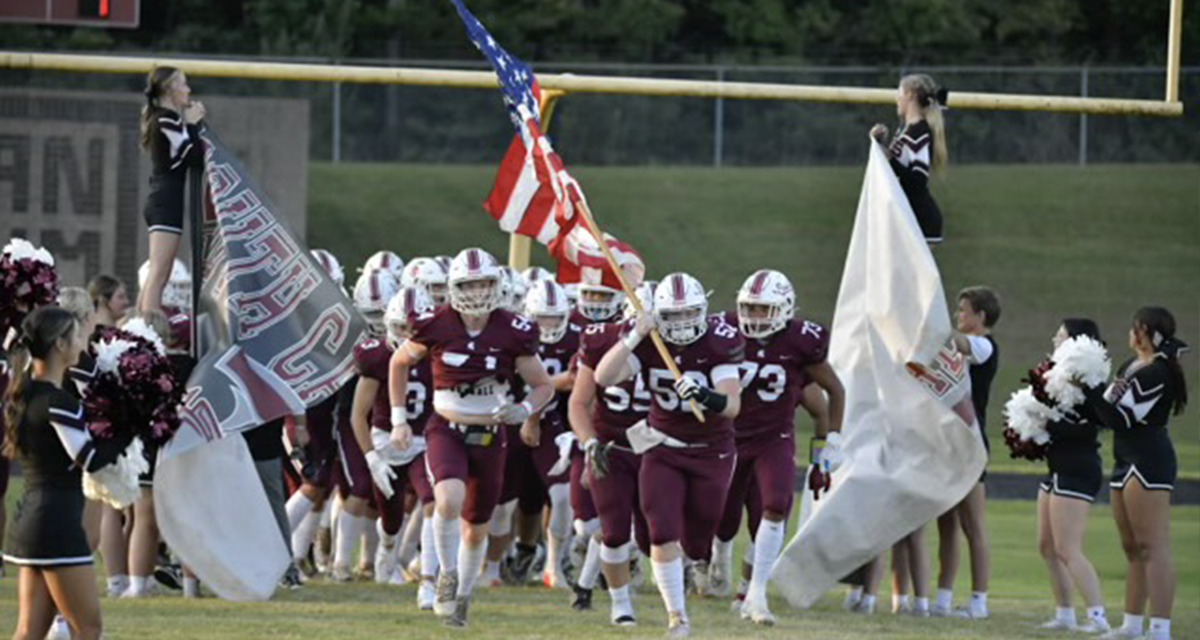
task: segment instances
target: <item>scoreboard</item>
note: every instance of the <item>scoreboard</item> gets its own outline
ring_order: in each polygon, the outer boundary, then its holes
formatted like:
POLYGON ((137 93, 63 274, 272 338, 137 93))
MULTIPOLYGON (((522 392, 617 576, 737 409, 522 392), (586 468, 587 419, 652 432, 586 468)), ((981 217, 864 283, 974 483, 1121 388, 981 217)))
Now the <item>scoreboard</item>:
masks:
POLYGON ((0 23, 18 23, 72 26, 87 26, 105 28, 128 28, 133 29, 139 27, 140 7, 140 0, 0 0, 0 23))

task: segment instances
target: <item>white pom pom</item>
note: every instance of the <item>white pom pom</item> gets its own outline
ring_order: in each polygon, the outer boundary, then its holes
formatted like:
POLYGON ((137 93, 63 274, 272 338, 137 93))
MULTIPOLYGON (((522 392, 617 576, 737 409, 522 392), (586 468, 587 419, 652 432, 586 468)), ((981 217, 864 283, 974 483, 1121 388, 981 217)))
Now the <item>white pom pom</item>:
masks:
POLYGON ((38 248, 30 242, 22 238, 12 238, 3 250, 3 254, 9 256, 11 260, 15 262, 24 259, 28 259, 54 266, 54 260, 51 254, 43 248, 38 248))
POLYGON ((1112 364, 1106 349, 1099 342, 1088 336, 1077 336, 1062 343, 1055 351, 1052 357, 1055 366, 1046 374, 1046 391, 1061 408, 1071 408, 1083 402, 1085 398, 1081 386, 1091 387, 1102 384, 1107 381, 1112 369, 1112 364))
POLYGON ((1050 442, 1050 436, 1046 428, 1047 423, 1061 418, 1061 413, 1043 404, 1034 396, 1031 388, 1027 387, 1014 393, 1006 403, 1004 409, 1007 425, 1015 431, 1023 441, 1032 441, 1040 445, 1050 442))
POLYGON ((143 445, 140 438, 135 438, 116 462, 93 472, 85 472, 83 479, 84 494, 87 498, 104 502, 119 510, 126 508, 135 503, 140 497, 139 475, 149 471, 149 464, 143 453, 143 445))
POLYGON ((165 345, 162 339, 155 330, 140 317, 136 317, 122 324, 121 329, 146 340, 150 342, 160 356, 165 356, 166 352, 165 345))
POLYGON ((120 358, 126 351, 135 347, 135 343, 130 341, 117 338, 98 341, 95 345, 96 351, 96 361, 97 367, 100 372, 113 372, 117 371, 120 358))

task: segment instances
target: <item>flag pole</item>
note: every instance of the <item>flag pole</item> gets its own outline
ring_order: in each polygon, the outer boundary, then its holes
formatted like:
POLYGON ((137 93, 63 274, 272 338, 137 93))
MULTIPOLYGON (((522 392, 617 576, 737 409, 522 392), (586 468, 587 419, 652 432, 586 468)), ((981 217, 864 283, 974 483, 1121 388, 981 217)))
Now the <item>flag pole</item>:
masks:
POLYGON ((198 318, 203 277, 204 258, 202 254, 204 242, 203 184, 205 167, 201 164, 190 169, 188 177, 188 210, 190 229, 191 271, 192 277, 190 332, 190 354, 193 359, 198 361, 202 352, 199 343, 199 325, 198 318))
MULTIPOLYGON (((629 284, 623 271, 613 255, 585 201, 581 199, 575 203, 582 218, 599 245, 603 254, 614 272, 626 296, 636 311, 640 314, 644 312, 640 300, 629 284)), ((656 328, 651 331, 650 336, 657 350, 676 381, 680 380, 683 376, 662 339, 659 332, 656 328)), ((706 423, 704 414, 694 399, 689 401, 690 409, 699 422, 706 423)))

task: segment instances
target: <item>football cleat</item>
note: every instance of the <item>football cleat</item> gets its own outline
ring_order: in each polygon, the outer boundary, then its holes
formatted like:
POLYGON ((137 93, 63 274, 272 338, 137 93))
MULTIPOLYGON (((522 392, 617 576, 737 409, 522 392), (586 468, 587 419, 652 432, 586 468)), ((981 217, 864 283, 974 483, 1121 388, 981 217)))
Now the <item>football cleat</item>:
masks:
POLYGON ((443 572, 439 572, 435 590, 435 600, 433 605, 433 609, 436 615, 443 617, 453 615, 457 606, 456 601, 457 595, 458 579, 457 574, 450 574, 443 572))
POLYGON ((574 611, 585 611, 592 610, 592 600, 593 590, 580 587, 577 585, 573 586, 574 596, 571 606, 574 611))
POLYGON ((774 615, 770 611, 765 600, 756 599, 747 599, 742 608, 742 617, 749 620, 755 624, 765 626, 774 626, 777 621, 774 615))
POLYGON ((690 626, 688 621, 681 613, 675 612, 669 612, 669 623, 668 627, 667 638, 674 639, 683 639, 690 637, 690 626))
POLYGON ((434 580, 423 578, 418 588, 417 599, 417 604, 420 611, 433 611, 436 598, 436 589, 434 580))
POLYGON ((445 626, 452 627, 463 628, 467 626, 468 622, 468 613, 470 601, 470 597, 466 596, 455 599, 453 612, 449 616, 445 617, 443 622, 445 626))

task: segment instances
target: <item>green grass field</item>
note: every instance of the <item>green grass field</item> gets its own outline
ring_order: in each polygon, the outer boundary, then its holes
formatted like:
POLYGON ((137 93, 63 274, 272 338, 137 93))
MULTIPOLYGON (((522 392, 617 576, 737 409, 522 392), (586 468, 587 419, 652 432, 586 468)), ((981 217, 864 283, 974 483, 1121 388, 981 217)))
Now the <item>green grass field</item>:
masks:
MULTIPOLYGON (((444 629, 431 615, 415 609, 415 587, 386 587, 362 583, 347 585, 313 582, 297 592, 281 592, 270 603, 234 604, 211 598, 189 602, 173 594, 140 601, 102 600, 107 636, 110 640, 231 640, 244 638, 370 640, 396 637, 415 640, 466 635, 479 638, 658 638, 663 632, 665 617, 657 591, 648 582, 635 599, 640 625, 635 631, 608 626, 608 595, 597 592, 594 612, 578 613, 569 608, 568 592, 533 588, 505 588, 480 592, 472 606, 472 628, 460 634, 444 629)), ((841 589, 834 591, 810 611, 791 611, 781 599, 772 600, 781 625, 771 631, 757 628, 730 615, 727 601, 690 599, 688 604, 695 638, 771 637, 781 639, 807 637, 837 640, 881 635, 899 640, 950 637, 979 639, 1068 637, 1038 630, 1036 626, 1054 614, 1048 580, 1036 548, 1036 522, 1034 502, 992 502, 989 507, 993 573, 989 599, 993 617, 981 623, 939 619, 921 620, 882 613, 868 619, 840 611, 841 589)), ((1200 507, 1179 507, 1172 512, 1172 544, 1178 583, 1173 625, 1175 639, 1196 638, 1200 632, 1200 507)), ((1106 507, 1093 508, 1085 547, 1100 575, 1111 622, 1119 623, 1123 599, 1124 565, 1117 534, 1106 507)), ((16 612, 16 582, 12 574, 0 581, 0 637, 14 627, 16 612)), ((956 590, 961 601, 970 588, 965 559, 956 590)), ((885 579, 880 595, 881 608, 890 611, 890 583, 885 579)), ((21 487, 10 490, 10 503, 15 501, 21 487)), ((935 543, 936 532, 929 532, 930 543, 935 543)), ((741 540, 735 558, 741 558, 741 540)))
MULTIPOLYGON (((936 251, 948 296, 970 284, 989 284, 1000 292, 1005 310, 995 333, 1001 349, 1001 370, 994 387, 988 429, 998 443, 1003 403, 1029 369, 1049 350, 1049 339, 1064 316, 1088 316, 1098 320, 1117 361, 1127 358, 1126 335, 1131 315, 1140 305, 1161 304, 1175 311, 1183 339, 1200 347, 1200 165, 1077 166, 956 166, 935 189, 946 216, 947 243, 936 251)), ((600 225, 641 250, 653 278, 674 270, 688 270, 714 291, 714 307, 730 305, 743 278, 759 267, 779 268, 793 278, 802 312, 825 323, 831 319, 862 179, 862 168, 579 168, 573 172, 584 186, 600 225)), ((467 245, 483 246, 504 259, 508 240, 480 208, 493 180, 494 166, 313 165, 310 175, 309 243, 332 250, 348 265, 359 264, 373 251, 388 247, 404 257, 453 252, 467 245)), ((1200 480, 1200 423, 1194 407, 1172 425, 1182 476, 1200 480)), ((992 459, 992 469, 1042 474, 1043 466, 1011 460, 999 445, 992 459)), ((1200 370, 1195 349, 1184 360, 1193 399, 1200 396, 1200 370)), ((534 261, 551 267, 543 249, 534 248, 534 261)))

